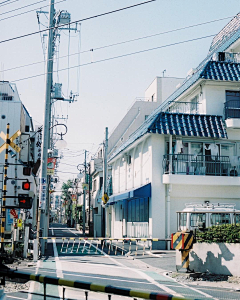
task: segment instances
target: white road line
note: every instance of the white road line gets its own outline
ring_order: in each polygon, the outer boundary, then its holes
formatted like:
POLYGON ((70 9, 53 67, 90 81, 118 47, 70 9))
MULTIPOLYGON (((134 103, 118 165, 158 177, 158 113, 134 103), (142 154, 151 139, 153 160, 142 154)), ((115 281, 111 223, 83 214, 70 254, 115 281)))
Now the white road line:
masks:
MULTIPOLYGON (((37 282, 33 281, 32 281, 30 285, 28 296, 28 298, 26 299, 31 300, 32 298, 32 294, 35 290, 35 283, 37 282)), ((37 274, 40 266, 40 260, 38 260, 36 268, 35 274, 37 274)))
MULTIPOLYGON (((183 287, 185 287, 185 288, 193 290, 193 291, 203 295, 206 297, 211 298, 215 300, 218 300, 218 298, 215 298, 212 296, 197 289, 196 289, 184 284, 185 283, 178 282, 176 279, 172 278, 175 282, 183 287)), ((167 278, 168 278, 170 277, 165 274, 162 274, 167 278)))
MULTIPOLYGON (((57 250, 56 243, 55 239, 52 240, 53 246, 54 255, 56 266, 56 271, 57 277, 59 277, 63 278, 63 275, 62 268, 60 260, 58 256, 58 252, 57 250)), ((61 297, 60 296, 63 292, 63 288, 62 286, 58 286, 58 291, 59 295, 57 296, 61 297)))
POLYGON ((7 298, 20 299, 26 300, 26 298, 22 298, 14 296, 10 295, 12 296, 8 296, 6 293, 7 298))
MULTIPOLYGON (((169 288, 164 285, 161 284, 157 282, 151 277, 145 273, 140 270, 136 269, 133 269, 129 267, 124 266, 123 264, 119 262, 113 258, 108 255, 100 249, 97 249, 106 256, 116 264, 123 266, 127 269, 128 269, 137 273, 140 275, 152 284, 160 288, 169 294, 171 294, 178 297, 183 297, 182 295, 169 288)), ((96 248, 93 244, 91 245, 96 248)), ((88 240, 87 243, 89 243, 88 240)))
POLYGON ((72 234, 77 235, 79 234, 74 233, 72 230, 68 229, 72 234))
POLYGON ((147 254, 151 256, 162 258, 163 256, 162 255, 158 255, 153 253, 149 251, 146 251, 147 254))

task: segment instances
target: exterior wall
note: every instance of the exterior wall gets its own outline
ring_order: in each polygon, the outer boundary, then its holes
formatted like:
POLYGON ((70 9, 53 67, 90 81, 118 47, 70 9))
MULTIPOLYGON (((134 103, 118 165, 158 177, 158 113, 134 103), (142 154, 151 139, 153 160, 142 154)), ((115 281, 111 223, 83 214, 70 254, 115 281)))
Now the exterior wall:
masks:
POLYGON ((149 214, 150 212, 149 221, 149 233, 150 237, 156 238, 165 238, 165 226, 166 214, 165 209, 166 211, 165 192, 165 187, 162 182, 162 158, 165 152, 165 146, 164 135, 152 134, 151 139, 150 145, 151 157, 152 163, 151 161, 152 169, 151 171, 152 175, 152 193, 149 205, 149 214))
POLYGON ((224 243, 197 243, 193 245, 193 249, 190 253, 190 269, 192 269, 196 272, 209 272, 215 274, 238 276, 240 276, 240 268, 235 266, 239 266, 240 262, 240 244, 224 243))
POLYGON ((150 85, 146 90, 145 93, 145 97, 146 101, 148 101, 152 102, 152 100, 157 103, 160 104, 166 100, 176 89, 176 86, 180 83, 182 83, 184 79, 183 78, 165 77, 156 77, 150 85))
POLYGON ((111 134, 109 138, 108 145, 108 152, 110 153, 118 148, 122 143, 126 141, 133 132, 137 130, 137 129, 145 120, 145 116, 146 116, 150 115, 153 110, 158 107, 158 103, 154 103, 145 101, 136 101, 129 110, 114 130, 111 134))

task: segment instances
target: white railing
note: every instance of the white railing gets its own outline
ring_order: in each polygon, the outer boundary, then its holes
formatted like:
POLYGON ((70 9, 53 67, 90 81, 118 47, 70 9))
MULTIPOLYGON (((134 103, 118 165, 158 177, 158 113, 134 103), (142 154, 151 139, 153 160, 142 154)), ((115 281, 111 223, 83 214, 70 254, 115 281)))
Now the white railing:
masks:
POLYGON ((141 238, 147 238, 149 235, 149 226, 148 222, 127 222, 127 235, 128 237, 141 238))

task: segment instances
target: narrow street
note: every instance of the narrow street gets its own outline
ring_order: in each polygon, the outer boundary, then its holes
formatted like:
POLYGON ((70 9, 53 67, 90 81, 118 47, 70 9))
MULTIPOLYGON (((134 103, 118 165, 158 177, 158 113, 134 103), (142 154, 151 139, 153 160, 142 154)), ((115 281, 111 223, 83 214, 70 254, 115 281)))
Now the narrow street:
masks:
MULTIPOLYGON (((113 250, 108 256, 108 248, 104 246, 104 251, 102 251, 100 246, 95 242, 88 241, 78 244, 78 238, 82 236, 74 229, 59 224, 55 224, 50 226, 49 235, 57 239, 49 239, 47 256, 38 261, 37 264, 31 267, 19 268, 19 270, 59 277, 71 280, 76 280, 93 283, 104 286, 109 285, 147 292, 152 292, 165 293, 195 299, 239 299, 239 292, 227 289, 216 287, 181 283, 166 275, 168 271, 174 271, 175 256, 173 251, 161 251, 150 254, 128 256, 130 257, 122 256, 120 252, 115 256, 113 250), (72 238, 66 242, 62 242, 61 236, 72 238)), ((7 299, 43 299, 43 285, 36 282, 31 282, 29 291, 25 291, 7 294, 7 299)), ((62 299, 63 288, 61 287, 47 285, 47 299, 62 299)), ((85 299, 85 291, 70 288, 66 288, 65 299, 85 299)), ((99 293, 89 292, 88 299, 107 299, 107 295, 103 293, 99 293)), ((121 297, 113 295, 114 300, 121 297)))

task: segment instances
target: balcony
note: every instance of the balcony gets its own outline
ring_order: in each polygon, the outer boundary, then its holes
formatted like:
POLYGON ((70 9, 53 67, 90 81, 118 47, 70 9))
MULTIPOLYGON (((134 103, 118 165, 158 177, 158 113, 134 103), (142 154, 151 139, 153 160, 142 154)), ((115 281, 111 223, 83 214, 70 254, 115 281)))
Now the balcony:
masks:
POLYGON ((225 110, 224 108, 225 114, 225 118, 226 126, 229 128, 240 128, 240 101, 238 100, 230 100, 226 102, 225 103, 225 110))
POLYGON ((240 172, 239 161, 238 157, 220 156, 203 155, 181 154, 168 154, 163 156, 163 184, 175 184, 210 185, 240 185, 240 172), (201 176, 201 180, 199 180, 199 176, 201 176))
POLYGON ((196 101, 192 102, 176 102, 169 107, 167 111, 171 113, 175 113, 198 114, 199 112, 199 105, 200 103, 196 101))
POLYGON ((172 163, 171 175, 172 174, 197 175, 222 176, 235 176, 233 177, 239 176, 239 164, 235 166, 231 164, 229 156, 218 156, 204 155, 182 154, 168 154, 164 155, 163 164, 163 174, 170 174, 170 163, 172 163))

